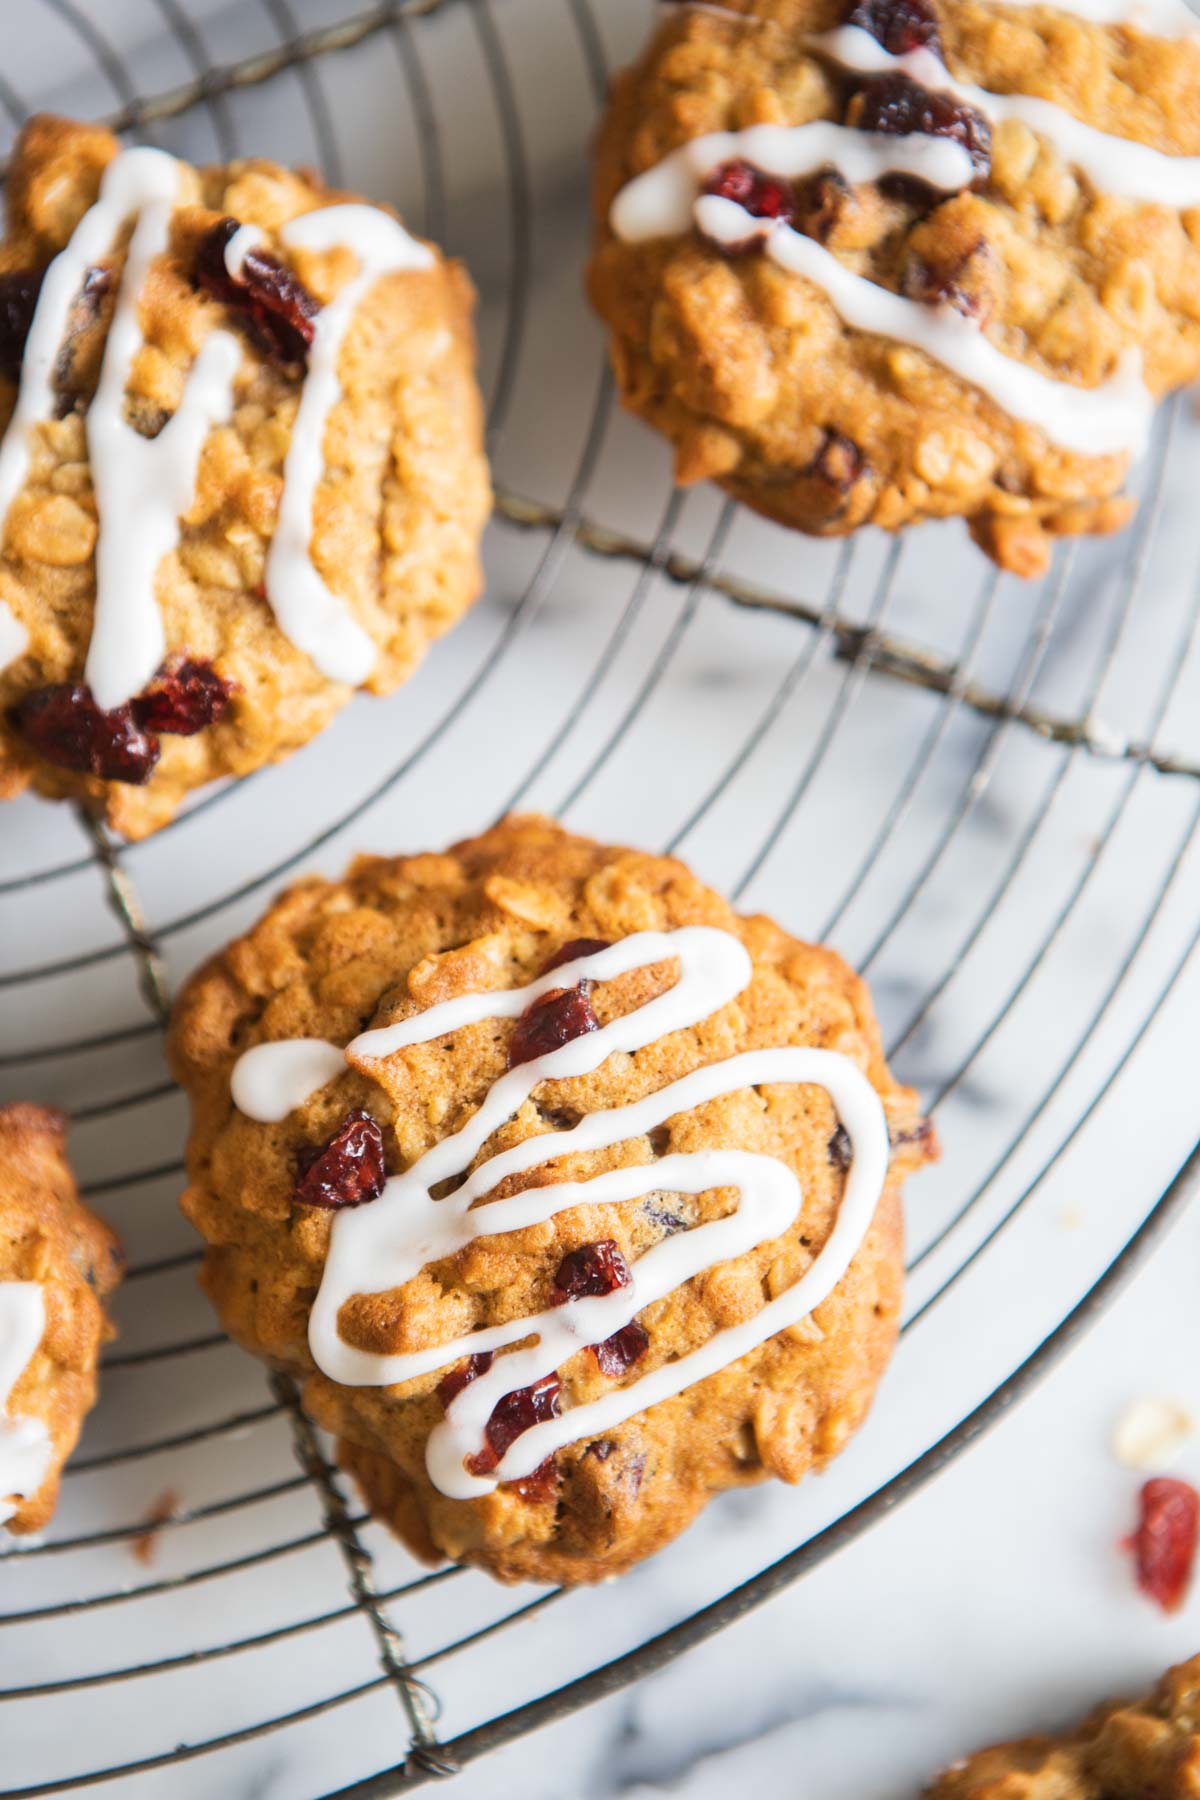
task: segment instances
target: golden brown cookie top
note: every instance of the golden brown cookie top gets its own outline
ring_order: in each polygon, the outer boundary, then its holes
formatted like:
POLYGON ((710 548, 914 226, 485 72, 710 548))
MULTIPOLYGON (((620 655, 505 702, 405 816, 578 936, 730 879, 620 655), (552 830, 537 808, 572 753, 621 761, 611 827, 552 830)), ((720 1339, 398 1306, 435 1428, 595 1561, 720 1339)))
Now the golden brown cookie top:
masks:
POLYGON ((1193 1800, 1200 1792, 1200 1655, 1169 1669, 1146 1699, 1129 1703, 1113 1702, 1100 1707, 1071 1732, 1059 1737, 1037 1736, 977 1752, 949 1770, 928 1790, 931 1800, 1193 1800))
POLYGON ((21 133, 9 182, 8 231, 0 252, 0 416, 7 428, 0 450, 0 793, 33 783, 49 794, 80 793, 104 803, 118 827, 136 836, 162 823, 189 787, 281 757, 323 727, 357 686, 389 692, 477 593, 477 542, 488 500, 470 318, 473 295, 462 271, 406 232, 394 215, 259 158, 198 171, 156 149, 126 150, 105 130, 41 116, 21 133))
POLYGON ((988 5, 966 0, 736 0, 728 7, 671 7, 639 63, 618 80, 596 159, 596 207, 601 243, 589 277, 593 298, 613 330, 617 373, 629 404, 672 436, 680 479, 716 478, 753 506, 809 530, 841 532, 869 520, 892 528, 920 516, 966 515, 989 552, 1022 574, 1044 568, 1048 532, 1111 529, 1129 510, 1109 498, 1150 422, 1150 402, 1200 370, 1200 162, 1200 35, 1161 36, 1048 7, 988 5), (630 183, 713 132, 735 135, 698 164, 670 231, 630 236, 630 183))
POLYGON ((307 881, 285 894, 256 929, 195 976, 178 1002, 169 1054, 194 1106, 186 1210, 211 1242, 205 1280, 234 1336, 307 1375, 307 1404, 350 1443, 392 1461, 393 1475, 361 1455, 352 1466, 393 1516, 406 1512, 396 1485, 418 1490, 428 1542, 513 1575, 536 1570, 586 1580, 627 1564, 682 1526, 711 1490, 773 1470, 791 1480, 835 1454, 861 1416, 895 1331, 899 1262, 895 1199, 901 1177, 933 1152, 913 1096, 888 1076, 864 988, 833 953, 801 945, 765 918, 742 919, 677 861, 575 839, 545 819, 512 819, 442 855, 358 860, 343 882, 307 881), (819 1072, 732 1071, 705 1097, 657 1098, 734 1058, 791 1045, 829 1054, 881 1114, 879 1178, 863 1209, 854 1268, 812 1315, 786 1321, 683 1384, 686 1358, 762 1315, 821 1259, 847 1190, 848 1142, 819 1072), (738 1211, 737 1186, 667 1180, 695 1152, 757 1155, 799 1182, 800 1214, 643 1296, 633 1276, 738 1211), (669 936, 650 954, 636 933, 717 936, 745 966, 730 994, 613 1049, 604 1030, 675 994, 692 978, 669 936), (303 1038, 343 1046, 366 1030, 410 1039, 391 1047, 367 1036, 289 1111, 248 1097, 239 1084, 256 1046, 303 1038), (505 1393, 461 1463, 484 1487, 467 1494, 431 1437, 473 1383, 475 1403, 498 1382, 505 1393), (502 1364, 593 1300, 606 1303, 596 1347, 557 1346, 551 1370, 522 1365, 522 1412, 502 1364), (640 1461, 639 1500, 618 1544, 600 1542, 603 1508, 632 1457, 640 1461), (548 1467, 498 1469, 515 1438, 561 1417, 548 1467), (558 1074, 526 1059, 561 1045, 586 1048, 578 1072, 558 1074), (412 1267, 398 1244, 419 1208, 429 1227, 412 1267), (465 1235, 459 1246, 438 1236, 461 1189, 465 1235), (343 1263, 365 1232, 369 1242, 345 1285, 343 1263), (570 1414, 604 1401, 603 1457, 591 1413, 570 1414), (659 1398, 635 1417, 641 1379, 659 1398), (482 1230, 490 1206, 506 1208, 504 1225, 482 1230))
POLYGON ((65 1118, 55 1111, 20 1102, 0 1109, 0 1381, 0 1505, 13 1532, 36 1531, 47 1523, 54 1509, 60 1473, 95 1395, 95 1370, 100 1347, 112 1333, 102 1303, 119 1281, 123 1263, 116 1236, 81 1202, 65 1156, 65 1118))

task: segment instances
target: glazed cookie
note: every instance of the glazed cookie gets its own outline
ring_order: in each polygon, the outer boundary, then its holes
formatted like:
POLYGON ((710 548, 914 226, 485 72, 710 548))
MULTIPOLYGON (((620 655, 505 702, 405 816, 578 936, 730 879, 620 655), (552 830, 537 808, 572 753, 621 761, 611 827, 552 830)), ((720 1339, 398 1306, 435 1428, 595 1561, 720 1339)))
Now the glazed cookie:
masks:
POLYGON ((933 1800, 1194 1800, 1200 1792, 1200 1655, 1167 1671, 1148 1698, 1132 1703, 1109 1703, 1099 1708, 1075 1730, 1061 1737, 1037 1736, 981 1751, 946 1771, 928 1792, 933 1800))
POLYGON ((914 1095, 888 1075, 865 986, 833 952, 802 945, 764 917, 741 918, 677 861, 580 840, 541 818, 513 818, 443 854, 357 860, 343 881, 307 880, 283 896, 254 930, 193 976, 175 1010, 169 1055, 194 1108, 184 1209, 209 1242, 202 1279, 228 1330, 245 1347, 298 1375, 310 1413, 334 1433, 370 1504, 421 1557, 473 1561, 506 1580, 595 1581, 622 1570, 675 1537, 716 1491, 824 1467, 861 1423, 895 1340, 901 1288, 901 1181, 937 1152, 914 1095))
POLYGON ((960 516, 999 565, 1028 577, 1045 569, 1055 535, 1112 531, 1131 511, 1118 491, 1148 432, 1154 402, 1200 373, 1200 23, 1181 0, 731 0, 725 5, 671 6, 639 64, 618 79, 598 145, 595 191, 598 239, 589 274, 590 297, 611 330, 614 366, 626 404, 672 440, 679 482, 711 478, 769 518, 818 534, 843 535, 868 522, 893 530, 922 518, 960 516))
POLYGON ((473 292, 462 269, 407 232, 394 216, 264 160, 196 170, 156 149, 123 150, 107 130, 39 116, 20 135, 8 180, 8 230, 0 255, 0 796, 31 786, 50 797, 83 796, 130 838, 166 823, 190 789, 282 758, 320 732, 359 686, 379 695, 395 688, 478 593, 478 543, 489 502, 471 320, 473 292))
POLYGON ((65 1122, 60 1114, 25 1103, 0 1108, 0 1520, 13 1533, 35 1532, 47 1524, 55 1509, 61 1472, 96 1396, 98 1351, 113 1333, 102 1303, 121 1277, 122 1259, 116 1236, 81 1203, 65 1154, 65 1122))

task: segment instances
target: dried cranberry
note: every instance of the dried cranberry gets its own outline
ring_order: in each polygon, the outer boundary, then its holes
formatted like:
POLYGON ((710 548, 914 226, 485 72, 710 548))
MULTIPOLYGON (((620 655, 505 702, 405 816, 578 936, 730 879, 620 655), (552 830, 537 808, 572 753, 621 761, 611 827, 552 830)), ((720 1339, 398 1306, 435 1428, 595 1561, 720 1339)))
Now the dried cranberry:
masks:
POLYGON ((220 719, 228 709, 231 697, 231 685, 206 661, 180 658, 168 663, 132 704, 134 714, 143 728, 162 734, 191 735, 220 719))
POLYGON ((570 989, 554 989, 532 1002, 517 1022, 509 1043, 508 1064, 510 1068, 550 1053, 576 1038, 597 1029, 599 1023, 590 1000, 591 982, 585 981, 570 989))
POLYGON ((37 303, 45 270, 18 270, 0 275, 0 372, 13 381, 19 380, 25 345, 37 303))
POLYGON ((157 741, 140 727, 128 704, 107 712, 98 707, 87 685, 64 683, 38 689, 25 696, 9 715, 17 729, 45 761, 100 778, 137 786, 146 783, 160 754, 157 741))
POLYGON ((928 49, 941 58, 942 48, 937 14, 928 0, 858 0, 844 22, 865 30, 891 54, 899 56, 920 48, 928 49))
POLYGON ((279 259, 255 247, 243 257, 239 276, 231 276, 225 260, 226 248, 240 227, 240 220, 225 216, 202 237, 196 255, 196 277, 199 285, 218 299, 239 310, 259 346, 285 363, 304 363, 314 335, 313 319, 319 308, 317 300, 279 259))
POLYGON ((648 1334, 638 1321, 633 1320, 602 1342, 591 1347, 600 1372, 613 1378, 620 1375, 644 1356, 649 1344, 648 1334))
POLYGON ((462 1390, 491 1367, 494 1360, 494 1354, 490 1351, 473 1354, 449 1371, 438 1384, 436 1391, 443 1407, 447 1409, 462 1390))
POLYGON ((606 1294, 629 1284, 631 1277, 627 1262, 614 1240, 604 1239, 584 1246, 566 1255, 561 1261, 555 1276, 550 1296, 552 1305, 561 1305, 573 1299, 606 1294))
POLYGON ((853 187, 836 169, 824 169, 808 179, 797 191, 795 221, 798 230, 822 244, 826 244, 843 221, 849 221, 858 205, 853 187))
POLYGON ((544 963, 540 972, 543 975, 575 959, 595 954, 609 947, 609 941, 596 938, 578 938, 569 941, 544 963))
POLYGON ((382 1190, 386 1179, 385 1155, 382 1131, 368 1111, 356 1109, 348 1113, 331 1139, 322 1148, 302 1154, 300 1176, 291 1195, 295 1204, 335 1209, 360 1205, 376 1198, 382 1190))
POLYGON ((471 1473, 484 1476, 496 1468, 516 1438, 537 1424, 559 1415, 561 1383, 558 1373, 552 1372, 532 1385, 514 1390, 498 1402, 485 1427, 485 1444, 482 1450, 467 1459, 466 1466, 471 1473))
POLYGON ((530 1475, 504 1485, 529 1503, 543 1503, 556 1497, 558 1482, 558 1471, 555 1457, 551 1454, 530 1475))
POLYGON ((947 93, 928 89, 897 70, 870 80, 860 89, 854 104, 853 123, 858 130, 901 136, 920 135, 949 138, 964 146, 980 177, 987 175, 991 160, 991 126, 983 114, 947 93))
POLYGON ((1135 1556, 1137 1583, 1142 1592, 1165 1611, 1174 1612, 1182 1605, 1189 1587, 1200 1529, 1200 1495, 1189 1483, 1169 1476, 1149 1479, 1140 1490, 1140 1515, 1137 1528, 1125 1545, 1135 1556))
POLYGON ((827 1143, 827 1157, 832 1167, 840 1173, 845 1173, 849 1168, 853 1159, 853 1151, 852 1142, 844 1126, 839 1122, 827 1143))
POLYGON ((848 494, 862 475, 864 464, 863 453, 853 441, 838 431, 828 427, 809 472, 819 477, 826 486, 841 496, 848 494))
POLYGON ((722 164, 708 179, 703 189, 706 194, 734 201, 754 217, 775 219, 790 223, 795 214, 795 197, 790 184, 766 175, 744 160, 738 159, 722 164))

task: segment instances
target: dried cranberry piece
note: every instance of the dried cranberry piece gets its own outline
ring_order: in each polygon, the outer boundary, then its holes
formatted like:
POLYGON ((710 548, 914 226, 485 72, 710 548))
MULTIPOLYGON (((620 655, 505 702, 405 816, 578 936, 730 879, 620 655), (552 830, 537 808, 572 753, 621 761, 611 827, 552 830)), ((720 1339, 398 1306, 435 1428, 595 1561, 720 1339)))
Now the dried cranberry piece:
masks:
POLYGON ((720 165, 703 186, 706 194, 734 201, 754 217, 776 219, 790 223, 795 214, 795 197, 790 184, 766 175, 741 158, 720 165))
POLYGON ((529 1503, 543 1503, 556 1497, 558 1483, 558 1471, 555 1457, 551 1454, 528 1476, 504 1485, 529 1503))
POLYGON ((514 1390, 498 1402, 485 1427, 485 1444, 482 1450, 467 1459, 466 1466, 471 1473, 484 1476, 495 1469, 517 1437, 537 1424, 559 1415, 561 1382, 557 1372, 552 1372, 531 1385, 514 1390))
POLYGON ((38 689, 25 696, 9 714, 14 726, 47 762, 107 780, 139 786, 147 781, 159 758, 159 744, 139 726, 128 704, 107 712, 98 707, 87 685, 64 683, 38 689))
POLYGON ((614 1240, 604 1239, 584 1246, 564 1256, 555 1275, 550 1297, 552 1305, 561 1305, 573 1299, 606 1294, 629 1284, 631 1277, 628 1264, 614 1240))
POLYGON ((577 938, 567 942, 543 964, 540 973, 544 975, 561 966, 578 958, 595 954, 609 946, 609 941, 596 938, 577 938))
POLYGON ((1169 1476, 1149 1479, 1140 1490, 1140 1517, 1135 1531, 1125 1544, 1135 1557, 1137 1583, 1142 1592, 1167 1612, 1176 1611, 1184 1602, 1190 1583, 1200 1529, 1200 1495, 1189 1483, 1169 1476))
POLYGON ((19 380, 25 345, 36 307, 45 270, 18 270, 0 275, 0 372, 13 381, 19 380))
POLYGON ((443 1407, 447 1409, 462 1390, 491 1367, 494 1360, 494 1354, 490 1351, 473 1354, 450 1370, 438 1383, 436 1391, 443 1407))
POLYGON ((641 1324, 633 1320, 602 1342, 591 1347, 600 1371, 607 1376, 614 1377, 621 1375, 644 1355, 649 1345, 649 1336, 641 1324))
POLYGON ((382 1190, 386 1179, 385 1155, 382 1131, 370 1113, 362 1109, 354 1109, 348 1113, 331 1139, 322 1148, 302 1154, 300 1176, 293 1191, 292 1203, 332 1209, 360 1205, 375 1199, 382 1190))
POLYGON ((965 148, 980 177, 986 176, 991 164, 991 127, 983 114, 957 100, 953 95, 925 88, 902 72, 892 72, 870 80, 859 90, 854 106, 853 123, 858 130, 901 136, 916 134, 950 138, 965 148))
POLYGON ((166 664, 151 683, 132 703, 134 714, 143 728, 162 734, 192 735, 221 718, 227 710, 231 699, 231 685, 206 661, 181 658, 166 664))
POLYGON ((269 253, 253 247, 243 258, 239 276, 230 275, 225 259, 226 248, 240 227, 240 220, 225 216, 202 237, 196 253, 196 277, 199 285, 216 298, 240 311, 252 335, 264 350, 286 363, 303 363, 314 336, 313 319, 320 306, 315 298, 285 265, 269 253))
POLYGON ((837 494, 843 496, 848 494, 862 475, 864 464, 863 452, 851 439, 831 428, 827 428, 820 448, 811 466, 811 472, 837 494))
POLYGON ((853 1148, 851 1139, 844 1126, 839 1122, 829 1140, 827 1146, 827 1156, 832 1167, 840 1173, 845 1173, 849 1168, 853 1159, 853 1148))
POLYGON ((585 980, 573 988, 552 990, 530 1004, 517 1022, 508 1047, 508 1065, 510 1069, 556 1050, 577 1037, 598 1029, 599 1024, 590 999, 591 983, 585 980))
POLYGON ((942 59, 942 46, 937 15, 929 0, 858 0, 844 22, 865 30, 891 54, 898 56, 925 47, 942 59))

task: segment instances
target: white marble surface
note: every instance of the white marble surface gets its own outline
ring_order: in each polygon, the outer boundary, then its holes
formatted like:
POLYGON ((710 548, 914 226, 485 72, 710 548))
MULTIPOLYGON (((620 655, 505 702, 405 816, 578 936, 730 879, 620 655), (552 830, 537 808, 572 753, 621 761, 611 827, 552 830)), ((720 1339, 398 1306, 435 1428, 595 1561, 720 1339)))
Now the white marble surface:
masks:
MULTIPOLYGON (((811 1538, 892 1479, 975 1407, 1057 1326, 1148 1216, 1196 1141, 1195 1020, 1200 1002, 1200 784, 1128 754, 1148 742, 1158 763, 1200 766, 1200 523, 1194 503, 1200 433, 1187 405, 1165 422, 1135 486, 1162 496, 1121 539, 1069 548, 1045 584, 996 581, 955 527, 912 533, 897 550, 865 533, 848 556, 725 510, 709 489, 675 499, 662 446, 612 408, 600 335, 581 298, 587 143, 603 68, 633 51, 649 20, 642 0, 451 0, 336 57, 167 124, 159 139, 203 158, 230 144, 299 160, 340 152, 346 179, 399 204, 469 260, 482 294, 481 337, 502 513, 488 536, 488 595, 397 697, 355 703, 319 743, 119 856, 174 985, 302 869, 340 870, 354 851, 415 849, 473 831, 517 798, 583 830, 678 849, 708 878, 867 967, 896 1066, 934 1108, 947 1154, 911 1191, 909 1327, 870 1424, 825 1479, 723 1500, 681 1542, 618 1586, 566 1599, 449 1658, 444 1648, 537 1596, 468 1576, 401 1595, 391 1613, 442 1700, 448 1738, 623 1653, 811 1538), (834 654, 863 625, 957 675, 950 698, 834 654), (612 532, 660 551, 657 574, 613 550, 612 532), (750 585, 800 612, 743 609, 727 596, 750 585), (995 715, 995 697, 1015 695, 1041 728, 995 715), (1054 720, 1082 730, 1090 748, 1056 740, 1054 720), (517 526, 523 499, 540 503, 538 529, 517 526)), ((194 1284, 193 1242, 176 1209, 184 1118, 100 871, 71 812, 23 800, 5 808, 0 846, 0 1089, 68 1106, 80 1176, 121 1229, 136 1270, 117 1302, 121 1336, 51 1534, 0 1570, 0 1614, 44 1613, 0 1628, 0 1688, 77 1685, 0 1703, 1 1792, 125 1766, 100 1792, 309 1800, 396 1764, 406 1743, 394 1695, 378 1687, 241 1743, 165 1760, 376 1681, 376 1653, 258 1366, 222 1341, 194 1284), (181 1510, 147 1567, 130 1558, 130 1533, 168 1489, 181 1510), (151 1665, 118 1685, 86 1678, 151 1665)), ((1167 1624, 1135 1596, 1115 1541, 1129 1523, 1134 1480, 1107 1455, 1109 1426, 1129 1394, 1179 1389, 1196 1404, 1196 1219, 1189 1217, 1088 1340, 993 1435, 772 1605, 649 1682, 470 1770, 452 1793, 597 1797, 613 1791, 898 1796, 971 1739, 1071 1710, 1195 1647, 1188 1613, 1167 1624)), ((128 80, 84 74, 85 38, 43 0, 24 0, 6 74, 17 94, 94 114, 186 79, 190 53, 221 63, 350 12, 325 0, 193 7, 198 43, 165 40, 158 0, 112 0, 91 18, 128 52, 128 80)), ((417 1580, 411 1560, 368 1525, 381 1590, 417 1580)))

